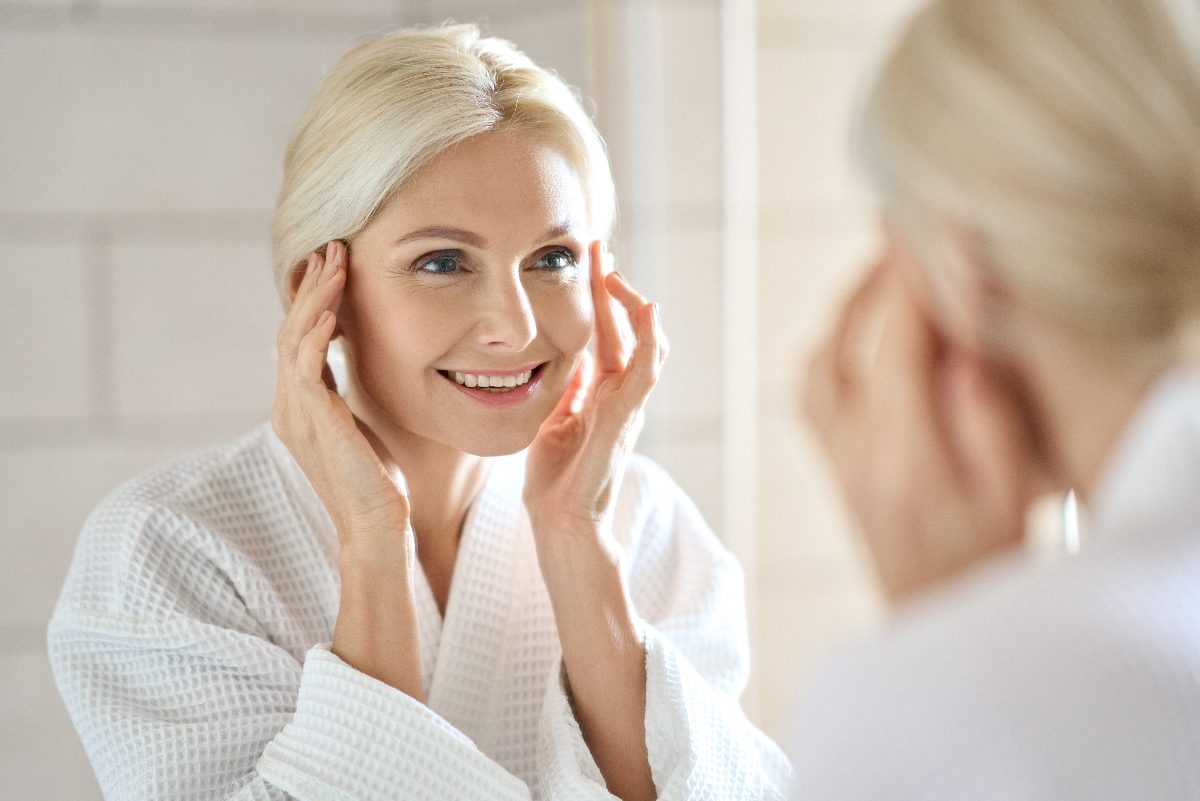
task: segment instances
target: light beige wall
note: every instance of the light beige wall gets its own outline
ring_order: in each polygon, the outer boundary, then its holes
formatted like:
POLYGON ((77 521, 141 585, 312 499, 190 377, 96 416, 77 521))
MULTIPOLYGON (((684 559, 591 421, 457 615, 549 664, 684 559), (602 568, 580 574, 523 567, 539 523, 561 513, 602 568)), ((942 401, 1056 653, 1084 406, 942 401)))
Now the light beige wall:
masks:
POLYGON ((643 449, 667 466, 713 521, 720 515, 719 363, 720 201, 716 0, 153 0, 41 0, 0 6, 0 220, 0 341, 0 502, 7 556, 0 569, 0 797, 96 799, 99 791, 50 679, 43 632, 86 513, 120 481, 173 455, 227 438, 266 419, 272 394, 274 332, 280 318, 269 275, 268 228, 286 138, 321 74, 354 42, 398 25, 446 20, 479 21, 552 67, 597 103, 602 130, 611 143, 624 220, 616 245, 625 272, 662 303, 675 351, 649 417, 643 449))
POLYGON ((873 201, 850 153, 852 116, 870 77, 904 13, 916 5, 914 0, 760 0, 758 7, 759 232, 758 423, 758 666, 759 720, 770 735, 784 739, 794 702, 827 652, 879 619, 880 605, 865 561, 815 442, 799 416, 804 367, 809 354, 828 329, 844 292, 861 272, 875 242, 873 201))

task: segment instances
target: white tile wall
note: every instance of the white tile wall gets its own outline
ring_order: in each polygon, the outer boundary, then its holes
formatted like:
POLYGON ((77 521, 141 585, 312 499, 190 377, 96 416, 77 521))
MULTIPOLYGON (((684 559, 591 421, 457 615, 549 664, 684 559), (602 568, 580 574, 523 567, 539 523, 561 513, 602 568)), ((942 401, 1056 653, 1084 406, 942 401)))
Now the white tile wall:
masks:
POLYGON ((761 475, 776 477, 763 483, 767 490, 760 498, 761 552, 771 556, 761 565, 763 584, 768 587, 773 580, 783 584, 809 582, 818 577, 827 580, 832 577, 850 584, 869 584, 868 564, 852 523, 839 499, 837 485, 820 451, 815 433, 796 415, 764 415, 759 422, 762 439, 760 454, 761 475))
POLYGON ((617 5, 625 10, 617 19, 623 29, 607 33, 626 49, 601 61, 611 73, 601 77, 605 86, 615 87, 615 96, 626 104, 616 110, 601 105, 598 116, 611 144, 623 215, 641 221, 664 213, 695 221, 698 214, 717 228, 722 190, 719 10, 715 0, 667 1, 625 0, 617 5))
MULTIPOLYGON (((719 15, 716 3, 704 0, 684 3, 670 2, 659 4, 660 47, 656 55, 661 65, 661 102, 662 150, 660 154, 665 185, 665 199, 668 210, 681 209, 681 213, 690 217, 712 210, 719 210, 722 201, 720 59, 714 56, 720 49, 719 15)), ((634 119, 634 125, 645 124, 642 119, 634 119)))
POLYGON ((900 19, 922 4, 923 0, 757 0, 760 16, 778 20, 790 18, 804 22, 817 18, 826 17, 883 19, 891 22, 900 19))
POLYGON ((87 32, 68 27, 34 31, 0 31, 0 105, 10 110, 0 134, 4 180, 0 185, 0 213, 37 211, 113 215, 132 212, 270 211, 278 190, 283 152, 289 133, 320 76, 350 43, 348 38, 311 42, 234 40, 87 32))
POLYGON ((813 52, 788 45, 760 50, 760 201, 766 209, 815 207, 833 203, 842 205, 863 203, 865 199, 849 136, 858 101, 867 86, 869 55, 848 47, 824 47, 813 52))
POLYGON ((23 557, 0 560, 0 626, 13 626, 40 631, 50 617, 75 546, 76 538, 88 514, 104 496, 127 478, 173 455, 173 449, 162 447, 94 447, 86 445, 0 451, 0 506, 4 511, 4 541, 9 553, 23 557))
POLYGON ((721 234, 714 226, 670 222, 657 229, 631 231, 629 248, 618 253, 618 267, 646 297, 661 304, 661 322, 670 346, 668 359, 650 402, 648 418, 652 426, 663 429, 662 434, 670 437, 676 423, 689 425, 700 419, 717 426, 721 408, 722 285, 721 234))
MULTIPOLYGON (((90 3, 100 7, 133 7, 144 11, 149 6, 194 9, 207 12, 217 12, 233 10, 262 10, 280 12, 286 7, 286 11, 313 10, 329 14, 332 9, 328 0, 287 0, 286 5, 277 0, 89 0, 90 3)), ((340 0, 336 8, 359 12, 371 12, 385 15, 412 8, 423 10, 427 3, 413 0, 340 0)))
POLYGON ((41 651, 19 654, 0 654, 0 686, 5 688, 0 719, 0 795, 6 799, 70 799, 74 801, 101 801, 101 794, 84 752, 54 687, 47 657, 41 651))
POLYGON ((87 415, 89 411, 88 355, 90 348, 90 311, 87 304, 87 261, 84 246, 67 242, 38 244, 0 241, 0 284, 7 301, 0 316, 0 396, 0 418, 7 420, 87 415))
POLYGON ((485 34, 507 39, 513 42, 537 63, 553 67, 565 81, 588 95, 590 91, 589 58, 590 43, 584 18, 587 4, 584 0, 469 0, 430 0, 419 18, 422 23, 436 24, 447 21, 478 23, 485 34))
POLYGON ((274 393, 274 343, 282 312, 271 280, 269 248, 265 242, 256 245, 201 243, 188 244, 152 243, 117 245, 113 251, 114 367, 117 412, 122 415, 194 415, 259 410, 266 420, 274 393))

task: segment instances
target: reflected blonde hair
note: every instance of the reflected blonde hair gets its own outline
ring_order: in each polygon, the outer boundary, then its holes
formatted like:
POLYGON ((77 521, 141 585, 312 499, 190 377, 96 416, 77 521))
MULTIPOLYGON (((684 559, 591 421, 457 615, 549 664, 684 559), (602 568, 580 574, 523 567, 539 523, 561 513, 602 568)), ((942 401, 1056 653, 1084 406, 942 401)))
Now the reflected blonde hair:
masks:
POLYGON ((415 172, 447 148, 474 135, 510 126, 538 131, 562 151, 578 171, 585 190, 592 237, 607 237, 614 221, 615 199, 611 171, 602 139, 572 89, 553 73, 536 65, 508 41, 482 37, 474 25, 450 25, 433 28, 403 30, 360 45, 345 54, 319 88, 286 150, 283 182, 271 228, 275 282, 286 307, 288 303, 287 284, 289 271, 311 251, 334 239, 348 239, 364 227, 378 208, 415 172))
POLYGON ((882 71, 867 104, 861 132, 866 160, 888 208, 931 272, 939 270, 935 230, 942 214, 967 226, 1001 284, 1075 326, 1114 342, 1157 345, 1184 333, 1200 316, 1200 4, 1193 0, 935 0, 913 19, 882 71))

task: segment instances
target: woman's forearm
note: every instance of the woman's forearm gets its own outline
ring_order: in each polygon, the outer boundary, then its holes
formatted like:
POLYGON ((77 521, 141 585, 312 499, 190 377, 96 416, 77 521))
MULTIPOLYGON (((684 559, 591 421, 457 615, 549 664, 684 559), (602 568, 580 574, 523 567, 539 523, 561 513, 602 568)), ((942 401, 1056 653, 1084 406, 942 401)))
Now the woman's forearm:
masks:
POLYGON ((352 667, 395 688, 424 703, 419 644, 419 631, 415 603, 413 573, 415 560, 411 549, 389 543, 382 543, 368 548, 344 546, 339 558, 341 570, 341 600, 332 643, 332 652, 352 667))
POLYGON ((622 578, 619 560, 602 546, 602 538, 593 533, 576 537, 553 537, 554 545, 541 549, 541 558, 563 651, 563 661, 575 713, 585 740, 611 793, 626 801, 656 798, 645 742, 645 705, 646 683, 644 642, 622 578))

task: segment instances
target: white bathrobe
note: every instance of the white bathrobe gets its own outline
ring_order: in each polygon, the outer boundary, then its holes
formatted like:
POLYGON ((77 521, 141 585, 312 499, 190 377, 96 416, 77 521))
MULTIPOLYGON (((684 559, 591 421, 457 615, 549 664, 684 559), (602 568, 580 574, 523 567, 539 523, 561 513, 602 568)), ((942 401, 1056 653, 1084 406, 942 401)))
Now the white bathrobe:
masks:
MULTIPOLYGON (((498 458, 465 523, 444 620, 419 569, 416 588, 425 704, 355 670, 329 651, 339 600, 336 531, 312 487, 268 424, 227 446, 190 456, 137 478, 112 494, 87 521, 49 631, 49 649, 57 683, 108 801, 295 798, 304 801, 612 798, 581 736, 562 682, 560 644, 522 501, 523 457, 498 458)), ((635 608, 647 624, 646 738, 654 782, 663 799, 752 799, 781 797, 790 769, 778 749, 744 718, 737 701, 749 673, 742 573, 688 499, 660 468, 636 457, 625 476, 614 524, 629 553, 628 581, 635 608)))
POLYGON ((1200 376, 1180 372, 1159 382, 1128 426, 1097 487, 1080 555, 1048 565, 1019 555, 992 564, 902 613, 884 635, 835 659, 811 688, 790 749, 796 766, 795 799, 922 801, 1193 801, 1200 798, 1200 376))

